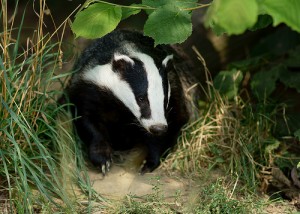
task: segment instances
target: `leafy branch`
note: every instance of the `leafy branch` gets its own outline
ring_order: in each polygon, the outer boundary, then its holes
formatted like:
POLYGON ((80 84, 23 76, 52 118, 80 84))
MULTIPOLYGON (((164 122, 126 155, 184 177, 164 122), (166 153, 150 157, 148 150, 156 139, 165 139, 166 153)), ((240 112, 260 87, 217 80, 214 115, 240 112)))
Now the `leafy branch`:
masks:
POLYGON ((205 26, 212 29, 217 35, 225 33, 231 35, 241 34, 248 30, 256 30, 267 26, 273 23, 273 27, 283 23, 300 33, 300 17, 297 12, 300 11, 300 0, 247 0, 243 1, 237 0, 215 0, 208 4, 199 4, 197 0, 179 0, 175 1, 171 0, 142 0, 141 4, 122 5, 100 0, 87 0, 78 12, 72 25, 72 29, 76 36, 80 36, 91 39, 101 37, 114 30, 121 21, 139 13, 144 10, 148 16, 144 26, 144 34, 151 37, 155 40, 155 44, 167 44, 180 43, 186 40, 192 34, 192 24, 191 20, 192 14, 195 10, 206 8, 205 22, 205 26))

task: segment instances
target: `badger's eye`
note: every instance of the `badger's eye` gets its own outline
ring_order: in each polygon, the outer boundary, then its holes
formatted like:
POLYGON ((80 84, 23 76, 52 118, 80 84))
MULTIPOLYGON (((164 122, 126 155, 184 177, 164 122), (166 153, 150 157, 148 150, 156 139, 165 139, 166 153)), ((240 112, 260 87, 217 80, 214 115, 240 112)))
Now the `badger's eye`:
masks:
POLYGON ((147 99, 146 96, 139 96, 138 95, 137 100, 139 103, 143 103, 146 102, 147 99))
POLYGON ((141 96, 139 98, 138 96, 138 101, 142 102, 145 101, 145 97, 141 96))

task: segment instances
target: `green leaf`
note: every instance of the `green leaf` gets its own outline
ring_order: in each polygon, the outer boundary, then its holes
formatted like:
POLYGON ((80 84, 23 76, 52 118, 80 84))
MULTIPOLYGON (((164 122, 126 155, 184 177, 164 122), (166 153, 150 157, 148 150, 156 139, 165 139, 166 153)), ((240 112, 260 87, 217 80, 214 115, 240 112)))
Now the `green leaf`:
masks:
POLYGON ((300 17, 299 13, 300 9, 300 1, 298 0, 262 0, 261 2, 261 6, 263 10, 273 18, 273 26, 276 26, 281 23, 284 23, 290 27, 294 30, 298 32, 300 32, 300 17))
MULTIPOLYGON (((300 129, 298 129, 298 130, 294 132, 294 136, 300 141, 300 129)), ((299 167, 300 167, 300 166, 299 165, 299 167)))
MULTIPOLYGON (((280 73, 280 77, 279 78, 280 80, 285 86, 296 89, 299 94, 300 92, 300 73, 298 72, 294 72, 286 69, 285 71, 280 73)), ((298 68, 300 65, 300 52, 299 54, 300 48, 298 47, 288 52, 288 56, 286 60, 284 61, 283 65, 287 66, 289 68, 298 68)))
POLYGON ((262 15, 260 15, 259 14, 258 19, 256 23, 253 27, 250 28, 251 31, 255 31, 266 27, 270 25, 270 23, 271 25, 273 21, 272 17, 266 14, 262 15))
POLYGON ((227 66, 227 69, 235 69, 233 68, 238 69, 244 71, 248 70, 253 67, 257 66, 262 62, 260 61, 266 60, 261 56, 257 56, 259 57, 255 57, 243 60, 237 61, 235 61, 231 63, 227 66))
MULTIPOLYGON (((196 7, 198 5, 197 2, 199 1, 195 0, 179 0, 173 1, 175 0, 142 0, 142 4, 148 6, 152 8, 157 8, 162 7, 166 5, 172 5, 177 7, 181 9, 184 9, 196 7)), ((148 12, 146 13, 150 15, 150 14, 155 11, 150 9, 145 11, 148 12)))
POLYGON ((258 6, 256 0, 248 0, 244 1, 238 0, 214 0, 209 8, 207 13, 205 17, 205 26, 210 27, 215 31, 217 26, 217 31, 221 31, 219 30, 222 29, 227 33, 231 35, 232 34, 241 34, 247 29, 251 27, 256 23, 258 14, 258 6))
POLYGON ((122 16, 122 11, 120 7, 112 5, 101 3, 96 3, 91 5, 85 10, 81 11, 77 14, 73 23, 71 27, 76 36, 77 37, 81 36, 90 39, 99 38, 114 30, 118 24, 121 20, 122 16))
POLYGON ((288 57, 284 62, 284 64, 288 67, 299 68, 300 66, 300 46, 296 48, 290 51, 289 50, 288 57))
POLYGON ((191 14, 185 11, 181 10, 173 5, 166 5, 159 8, 149 15, 148 19, 145 24, 144 29, 144 34, 151 37, 155 40, 155 45, 162 44, 169 44, 180 43, 184 41, 191 35, 192 31, 191 14))
POLYGON ((287 86, 291 88, 292 88, 296 89, 299 94, 300 92, 300 73, 292 72, 287 70, 283 72, 282 72, 280 76, 280 81, 281 81, 287 86))
POLYGON ((138 4, 133 4, 129 6, 132 6, 130 7, 123 7, 122 10, 122 20, 126 19, 131 16, 134 15, 135 15, 141 12, 141 9, 135 7, 142 6, 138 4))
POLYGON ((226 30, 217 24, 212 22, 210 25, 211 28, 214 33, 218 36, 222 35, 222 34, 226 33, 226 30))
POLYGON ((258 98, 263 99, 267 97, 275 90, 276 86, 276 82, 279 78, 280 74, 285 68, 284 66, 279 66, 267 71, 261 71, 255 74, 254 75, 251 82, 251 88, 254 93, 258 98))
POLYGON ((238 93, 238 89, 241 82, 243 78, 243 75, 241 71, 234 69, 233 70, 227 71, 222 71, 218 73, 218 74, 214 79, 213 83, 215 88, 223 95, 227 96, 228 99, 233 99, 238 93))
POLYGON ((283 53, 287 52, 300 44, 300 34, 294 31, 293 31, 286 27, 287 28, 283 28, 276 30, 275 30, 270 34, 264 36, 252 47, 250 52, 250 56, 258 56, 265 55, 271 57, 264 62, 266 62, 274 60, 274 56, 283 56, 283 53))
POLYGON ((264 142, 265 143, 269 144, 265 147, 265 153, 271 153, 275 150, 279 148, 280 144, 280 141, 279 141, 275 139, 269 139, 264 142))

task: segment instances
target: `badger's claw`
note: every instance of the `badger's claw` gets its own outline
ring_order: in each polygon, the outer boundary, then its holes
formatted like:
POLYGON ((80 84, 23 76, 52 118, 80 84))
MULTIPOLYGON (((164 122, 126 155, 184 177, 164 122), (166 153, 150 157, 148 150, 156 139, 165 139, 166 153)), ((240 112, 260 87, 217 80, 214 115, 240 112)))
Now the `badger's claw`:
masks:
POLYGON ((107 160, 105 164, 102 164, 101 168, 101 172, 103 176, 105 176, 107 172, 111 171, 110 170, 111 162, 111 160, 107 160))
POLYGON ((138 172, 142 175, 146 173, 151 172, 159 166, 160 162, 158 161, 144 160, 140 168, 140 172, 138 172))
POLYGON ((112 156, 111 154, 112 152, 110 148, 108 147, 100 147, 98 144, 96 148, 96 146, 92 147, 90 147, 89 156, 91 161, 95 166, 100 168, 101 173, 104 175, 110 170, 112 160, 112 156))
POLYGON ((111 161, 107 161, 106 164, 106 168, 108 172, 110 171, 111 161))
POLYGON ((142 163, 142 165, 140 167, 139 174, 143 175, 145 172, 144 165, 145 167, 146 161, 145 159, 142 163))

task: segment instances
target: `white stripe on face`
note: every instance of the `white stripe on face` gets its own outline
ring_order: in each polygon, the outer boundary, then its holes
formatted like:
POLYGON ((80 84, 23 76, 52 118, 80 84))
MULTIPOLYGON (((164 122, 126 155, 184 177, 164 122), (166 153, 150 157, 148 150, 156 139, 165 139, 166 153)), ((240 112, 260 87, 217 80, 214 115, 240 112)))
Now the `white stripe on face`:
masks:
POLYGON ((119 54, 114 54, 114 60, 118 61, 119 60, 124 60, 131 64, 132 65, 134 65, 134 61, 129 57, 125 55, 119 54))
POLYGON ((131 52, 130 54, 131 56, 136 58, 143 62, 145 70, 147 74, 148 84, 148 98, 150 106, 151 113, 151 117, 149 119, 145 119, 141 118, 140 122, 145 129, 149 131, 149 127, 155 125, 167 125, 167 122, 165 117, 164 102, 164 98, 163 83, 161 75, 160 76, 159 71, 154 62, 153 58, 148 55, 142 53, 136 52, 131 52))
MULTIPOLYGON (((174 59, 173 58, 173 53, 172 55, 168 55, 162 62, 162 65, 166 68, 169 61, 170 60, 174 59)), ((168 80, 168 94, 167 109, 168 107, 171 94, 171 90, 170 83, 168 80)))
POLYGON ((171 88, 169 80, 168 83, 168 96, 167 107, 165 108, 168 108, 170 98, 171 94, 171 88))
POLYGON ((169 60, 173 59, 173 54, 172 55, 168 55, 162 62, 162 64, 165 68, 166 67, 169 60))
POLYGON ((112 70, 111 64, 107 64, 103 65, 99 65, 89 70, 84 72, 83 79, 92 82, 100 87, 105 87, 112 91, 112 92, 118 99, 122 101, 127 108, 133 113, 136 118, 140 118, 141 114, 140 112, 140 108, 137 103, 135 97, 135 96, 131 88, 128 83, 120 78, 120 75, 112 70))

